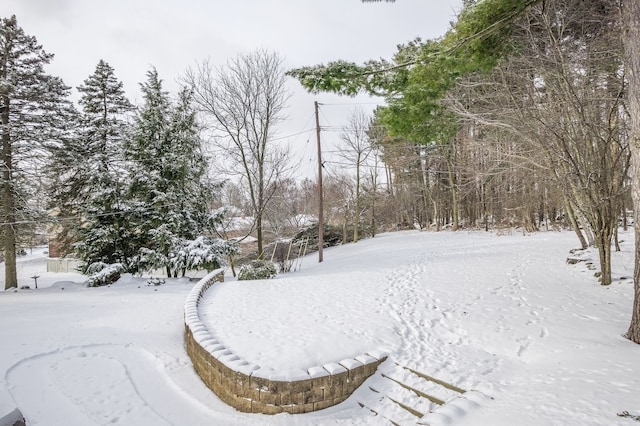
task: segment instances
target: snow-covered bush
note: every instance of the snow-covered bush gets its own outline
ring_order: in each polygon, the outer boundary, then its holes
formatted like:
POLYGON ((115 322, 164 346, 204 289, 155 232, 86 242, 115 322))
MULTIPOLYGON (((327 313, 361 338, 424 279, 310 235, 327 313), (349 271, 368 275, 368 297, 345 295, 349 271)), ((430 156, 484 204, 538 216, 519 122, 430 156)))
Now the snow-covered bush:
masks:
POLYGON ((188 270, 205 270, 210 271, 224 266, 227 256, 234 254, 238 251, 237 243, 207 236, 199 236, 192 240, 181 238, 172 238, 167 256, 158 250, 151 249, 144 247, 139 250, 138 254, 131 262, 135 271, 150 271, 156 269, 166 269, 168 276, 176 277, 188 270))
POLYGON ((132 266, 130 270, 140 273, 144 271, 151 271, 155 269, 164 269, 168 263, 167 256, 163 255, 160 251, 147 248, 148 247, 143 247, 138 250, 138 254, 130 262, 132 266))
POLYGON ((245 280, 270 279, 276 276, 276 269, 274 263, 269 261, 259 260, 255 260, 241 267, 237 277, 238 281, 245 280))
POLYGON ((85 283, 86 287, 97 287, 111 284, 119 279, 121 275, 125 270, 125 267, 120 263, 108 264, 101 262, 94 262, 86 268, 87 274, 91 274, 85 283))
POLYGON ((230 255, 237 253, 238 249, 237 243, 211 237, 203 236, 199 236, 193 240, 181 240, 176 242, 169 257, 170 268, 175 271, 182 270, 203 270, 211 271, 224 265, 226 258, 230 255))

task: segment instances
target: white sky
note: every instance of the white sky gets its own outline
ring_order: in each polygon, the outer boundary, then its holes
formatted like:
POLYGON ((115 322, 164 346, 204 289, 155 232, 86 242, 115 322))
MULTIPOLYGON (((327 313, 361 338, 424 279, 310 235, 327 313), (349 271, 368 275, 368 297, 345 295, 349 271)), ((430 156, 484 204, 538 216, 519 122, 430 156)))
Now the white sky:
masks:
MULTIPOLYGON (((362 62, 368 59, 390 58, 398 45, 419 36, 425 39, 438 37, 444 34, 461 6, 461 0, 398 0, 394 3, 363 3, 359 0, 251 0, 231 1, 209 0, 101 0, 0 0, 0 16, 7 17, 16 14, 19 24, 27 34, 35 36, 48 52, 56 55, 48 70, 51 74, 59 76, 74 89, 93 73, 99 60, 103 59, 115 68, 117 78, 124 82, 128 97, 135 103, 139 100, 138 84, 145 80, 145 73, 154 65, 169 91, 174 94, 178 87, 176 81, 188 67, 209 57, 214 64, 223 65, 229 59, 259 48, 277 52, 284 57, 286 69, 340 59, 362 62)), ((327 104, 343 103, 348 105, 327 105, 322 107, 321 124, 335 129, 345 124, 357 102, 366 110, 372 109, 376 100, 363 96, 352 99, 323 94, 316 96, 305 93, 296 80, 291 79, 290 86, 293 94, 287 114, 288 119, 277 132, 280 137, 296 134, 313 128, 313 100, 327 104)), ((295 146, 303 161, 315 162, 315 134, 311 131, 282 140, 295 146)), ((330 146, 338 137, 338 131, 323 133, 323 144, 330 146)))

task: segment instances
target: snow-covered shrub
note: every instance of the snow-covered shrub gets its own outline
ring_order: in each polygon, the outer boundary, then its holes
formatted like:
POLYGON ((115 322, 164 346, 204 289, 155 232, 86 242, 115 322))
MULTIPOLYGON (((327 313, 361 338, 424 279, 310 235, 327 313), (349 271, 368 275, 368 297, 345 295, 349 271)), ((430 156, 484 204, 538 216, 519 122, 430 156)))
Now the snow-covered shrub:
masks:
POLYGON ((268 261, 260 260, 256 260, 242 266, 238 274, 238 281, 245 280, 270 279, 276 276, 276 269, 274 263, 268 261))
POLYGON ((194 240, 175 237, 166 245, 170 246, 166 255, 161 250, 143 247, 138 250, 138 254, 130 260, 131 266, 129 272, 151 271, 157 269, 165 269, 169 277, 177 277, 189 270, 205 270, 210 271, 224 266, 227 256, 234 254, 238 251, 237 243, 208 236, 198 236, 194 240))
POLYGON ((225 263, 227 256, 234 254, 238 251, 238 247, 237 243, 211 237, 203 236, 199 236, 193 240, 181 240, 176 242, 169 257, 170 268, 175 271, 182 270, 200 270, 204 269, 210 271, 222 267, 225 263))
POLYGON ((107 285, 117 281, 125 270, 125 267, 120 263, 108 264, 101 262, 95 262, 88 266, 86 270, 89 277, 85 284, 88 287, 95 287, 107 285))
POLYGON ((138 254, 130 260, 132 267, 132 271, 139 272, 165 268, 168 262, 167 257, 157 250, 150 249, 146 247, 143 247, 138 250, 138 254))

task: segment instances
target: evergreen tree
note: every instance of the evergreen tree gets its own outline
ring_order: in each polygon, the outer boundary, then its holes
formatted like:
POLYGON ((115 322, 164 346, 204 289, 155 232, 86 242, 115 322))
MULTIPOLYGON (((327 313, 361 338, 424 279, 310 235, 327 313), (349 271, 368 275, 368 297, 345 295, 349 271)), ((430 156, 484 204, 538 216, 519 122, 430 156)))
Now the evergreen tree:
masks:
POLYGON ((163 250, 157 250, 157 245, 165 246, 165 255, 171 243, 170 234, 171 224, 162 220, 161 215, 173 207, 166 201, 166 184, 161 180, 164 158, 163 147, 169 126, 170 100, 168 92, 163 90, 157 71, 153 69, 147 73, 147 81, 140 84, 144 102, 136 117, 131 138, 127 141, 125 152, 130 179, 127 190, 127 197, 131 205, 130 218, 130 226, 136 230, 134 246, 138 248, 136 257, 131 263, 131 271, 135 272, 139 270, 152 269, 167 262, 160 254, 163 250))
POLYGON ((128 132, 128 115, 134 109, 124 94, 122 82, 117 80, 113 68, 101 59, 95 71, 78 89, 82 96, 79 103, 82 108, 79 131, 77 135, 64 141, 54 149, 54 162, 52 166, 59 183, 54 187, 54 201, 66 217, 81 219, 61 222, 62 242, 75 243, 76 251, 87 267, 96 262, 111 263, 125 263, 131 254, 127 247, 128 238, 124 221, 125 206, 122 202, 124 183, 124 140, 128 132))
POLYGON ((1 199, 2 241, 6 263, 5 272, 5 288, 17 287, 16 252, 16 242, 23 229, 23 224, 33 222, 33 216, 29 214, 31 209, 20 193, 23 189, 28 189, 31 183, 26 174, 34 172, 46 155, 44 148, 47 143, 62 138, 64 131, 64 119, 69 116, 72 109, 67 99, 69 88, 58 78, 44 73, 44 66, 52 61, 53 55, 45 52, 34 36, 27 36, 18 25, 16 16, 0 19, 0 136, 2 143, 0 162, 2 177, 0 184, 1 199))
POLYGON ((78 87, 79 92, 83 95, 79 102, 82 107, 84 136, 89 153, 93 159, 98 160, 94 166, 109 178, 114 179, 114 174, 118 174, 122 170, 123 150, 123 143, 128 127, 127 113, 133 110, 133 106, 126 97, 123 88, 123 83, 117 80, 113 68, 104 61, 100 60, 93 75, 84 81, 84 84, 78 87))
POLYGON ((130 179, 128 195, 131 206, 132 226, 136 233, 136 243, 139 248, 138 255, 130 269, 136 271, 153 269, 162 267, 167 269, 167 275, 177 276, 182 263, 176 261, 178 248, 188 246, 186 242, 194 240, 202 233, 207 225, 208 186, 205 181, 207 163, 201 149, 199 130, 192 105, 192 92, 185 89, 180 93, 177 103, 173 106, 167 93, 162 88, 162 83, 156 70, 148 71, 146 83, 141 84, 144 102, 136 119, 135 129, 126 149, 130 179))

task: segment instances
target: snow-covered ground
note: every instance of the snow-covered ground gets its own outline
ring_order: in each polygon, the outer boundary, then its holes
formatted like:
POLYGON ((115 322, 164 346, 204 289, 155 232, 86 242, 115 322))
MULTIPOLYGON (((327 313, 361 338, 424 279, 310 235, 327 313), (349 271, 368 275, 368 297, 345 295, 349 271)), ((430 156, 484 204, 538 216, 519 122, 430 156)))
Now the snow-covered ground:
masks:
MULTIPOLYGON (((622 252, 614 254, 614 284, 601 288, 586 262, 568 266, 565 259, 578 242, 571 232, 501 235, 468 231, 436 233, 411 231, 378 235, 373 239, 325 250, 323 264, 313 254, 304 259, 301 269, 269 281, 239 282, 230 279, 213 287, 201 303, 200 315, 217 338, 245 360, 276 369, 305 368, 336 361, 373 350, 386 350, 390 359, 345 403, 311 414, 264 416, 238 413, 218 400, 198 379, 183 346, 183 304, 194 283, 186 279, 168 280, 163 286, 146 286, 146 280, 127 276, 111 287, 83 288, 81 275, 45 273, 45 257, 40 250, 19 259, 20 283, 33 285, 32 275, 38 275, 38 289, 0 292, 0 417, 18 406, 30 425, 302 425, 321 424, 359 425, 421 422, 435 425, 633 425, 639 423, 618 413, 640 414, 640 348, 622 337, 628 326, 632 301, 633 233, 622 233, 622 252), (390 389, 388 377, 396 373, 399 364, 471 391, 463 404, 448 404, 421 419, 413 416, 394 417, 400 409, 388 398, 416 407, 410 397, 390 389)), ((595 251, 581 254, 598 265, 595 251)))

